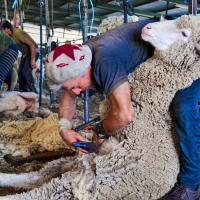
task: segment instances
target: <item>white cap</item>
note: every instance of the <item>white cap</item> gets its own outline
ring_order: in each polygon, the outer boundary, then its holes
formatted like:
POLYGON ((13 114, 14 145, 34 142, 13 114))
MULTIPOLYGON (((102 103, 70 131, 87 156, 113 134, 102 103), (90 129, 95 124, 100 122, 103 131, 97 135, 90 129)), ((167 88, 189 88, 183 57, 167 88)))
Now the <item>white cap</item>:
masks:
POLYGON ((52 52, 50 52, 46 60, 45 64, 45 68, 47 76, 50 80, 50 82, 54 83, 55 84, 61 84, 70 79, 83 74, 86 68, 90 66, 92 58, 92 54, 90 48, 86 45, 82 45, 78 44, 74 45, 68 44, 64 44, 64 45, 56 47, 52 52))

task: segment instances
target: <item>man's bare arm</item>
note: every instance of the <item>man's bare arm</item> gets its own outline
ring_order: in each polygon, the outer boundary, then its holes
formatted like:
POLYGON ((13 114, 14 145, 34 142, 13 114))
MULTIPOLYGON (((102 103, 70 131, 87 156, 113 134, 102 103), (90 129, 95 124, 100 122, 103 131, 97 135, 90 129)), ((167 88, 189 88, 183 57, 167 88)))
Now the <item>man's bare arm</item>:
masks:
MULTIPOLYGON (((76 99, 77 95, 71 91, 65 91, 61 99, 59 110, 58 112, 60 120, 62 118, 69 120, 71 122, 72 119, 75 113, 76 107, 76 99)), ((86 141, 86 139, 84 137, 73 130, 67 129, 69 128, 65 128, 60 131, 60 135, 66 144, 72 148, 74 148, 73 143, 79 141, 86 141)), ((79 149, 83 152, 87 152, 82 149, 79 149)))
POLYGON ((30 39, 26 38, 24 42, 26 42, 24 43, 28 45, 30 49, 31 57, 30 64, 32 68, 36 68, 37 66, 35 61, 36 55, 36 49, 35 45, 30 39))
POLYGON ((103 122, 103 129, 109 134, 114 134, 120 131, 129 123, 133 120, 134 113, 134 109, 131 101, 129 83, 127 82, 125 82, 114 90, 112 94, 110 95, 108 99, 110 103, 111 108, 109 113, 105 120, 103 122))
POLYGON ((62 96, 58 112, 59 118, 65 118, 69 120, 70 121, 71 121, 75 113, 76 109, 76 99, 77 95, 71 91, 67 91, 67 89, 62 96))

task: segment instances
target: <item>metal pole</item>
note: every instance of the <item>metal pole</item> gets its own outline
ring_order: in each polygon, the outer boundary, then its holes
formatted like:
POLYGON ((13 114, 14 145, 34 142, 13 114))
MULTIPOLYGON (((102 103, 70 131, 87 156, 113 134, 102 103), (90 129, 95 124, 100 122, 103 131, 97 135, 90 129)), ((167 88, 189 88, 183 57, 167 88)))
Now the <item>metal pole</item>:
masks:
POLYGON ((39 97, 39 116, 41 116, 42 102, 42 79, 43 73, 42 75, 43 70, 43 66, 42 63, 43 65, 42 61, 43 62, 42 47, 43 43, 42 45, 42 7, 44 4, 42 0, 41 0, 38 3, 39 8, 40 6, 40 81, 39 88, 40 86, 39 97))
MULTIPOLYGON (((46 33, 47 43, 46 50, 47 48, 47 53, 48 55, 51 51, 51 43, 52 37, 50 33, 50 22, 49 7, 48 0, 45 0, 45 8, 46 24, 46 33)), ((50 90, 50 104, 53 105, 54 105, 54 92, 53 94, 52 90, 50 90)))
MULTIPOLYGON (((88 7, 87 0, 82 0, 82 30, 83 40, 83 44, 86 40, 87 42, 88 30, 88 7)), ((89 120, 89 109, 90 111, 89 104, 89 90, 86 90, 84 94, 85 94, 84 111, 84 116, 85 122, 88 122, 89 120)))
POLYGON ((197 12, 197 0, 190 0, 188 4, 188 10, 189 14, 196 16, 197 12))
POLYGON ((166 4, 166 9, 165 16, 169 15, 168 14, 169 1, 167 1, 166 4))
POLYGON ((83 42, 87 41, 88 29, 88 12, 87 14, 88 10, 88 7, 87 0, 82 0, 82 31, 83 29, 82 33, 83 37, 83 42))
POLYGON ((127 10, 127 6, 126 1, 123 1, 124 17, 124 23, 128 23, 128 17, 127 10))
POLYGON ((1 0, 1 21, 2 23, 3 10, 3 0, 1 0))

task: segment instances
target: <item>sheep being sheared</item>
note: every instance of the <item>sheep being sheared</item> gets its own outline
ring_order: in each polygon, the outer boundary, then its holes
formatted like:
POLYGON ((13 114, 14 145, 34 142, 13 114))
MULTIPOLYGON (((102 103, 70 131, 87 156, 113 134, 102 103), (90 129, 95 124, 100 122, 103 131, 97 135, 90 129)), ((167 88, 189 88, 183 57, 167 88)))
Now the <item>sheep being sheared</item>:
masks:
MULTIPOLYGON (((183 16, 173 21, 164 21, 150 24, 144 27, 142 35, 143 39, 151 42, 156 49, 154 56, 141 65, 132 73, 128 76, 131 92, 131 97, 135 110, 135 116, 132 122, 123 129, 120 133, 126 137, 123 148, 114 151, 108 155, 91 157, 94 154, 83 155, 75 159, 79 166, 75 165, 71 170, 64 173, 62 177, 53 179, 41 187, 22 194, 12 195, 4 197, 0 197, 0 200, 35 199, 39 200, 46 199, 95 199, 99 200, 106 199, 131 199, 138 200, 157 199, 169 191, 175 184, 179 170, 178 147, 176 135, 173 123, 170 114, 169 107, 176 91, 191 85, 192 81, 200 77, 200 57, 198 53, 200 36, 200 19, 193 16, 183 16), (90 177, 90 182, 86 176, 90 177)), ((15 176, 15 181, 12 181, 11 186, 17 185, 17 179, 21 179, 26 174, 15 176)), ((3 181, 0 175, 0 184, 3 181)))
MULTIPOLYGON (((38 95, 33 92, 23 92, 11 91, 9 92, 5 92, 4 95, 5 96, 0 102, 0 112, 2 113, 16 115, 22 114, 25 111, 30 112, 34 114, 38 114, 39 108, 39 102, 38 104, 39 99, 39 95, 38 95)), ((51 111, 47 109, 43 110, 43 115, 47 116, 52 113, 51 112, 51 111)), ((46 101, 44 102, 50 101, 45 97, 41 98, 46 101)))

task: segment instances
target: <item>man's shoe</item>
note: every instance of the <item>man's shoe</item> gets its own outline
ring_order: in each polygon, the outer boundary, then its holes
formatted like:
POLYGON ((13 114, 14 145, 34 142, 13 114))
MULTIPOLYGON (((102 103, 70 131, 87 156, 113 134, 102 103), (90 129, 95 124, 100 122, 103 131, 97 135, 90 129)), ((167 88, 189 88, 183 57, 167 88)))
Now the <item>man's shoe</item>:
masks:
POLYGON ((5 83, 3 83, 0 91, 0 98, 2 98, 6 95, 3 94, 8 90, 8 85, 5 83))
POLYGON ((178 185, 177 183, 174 188, 173 188, 171 192, 170 192, 160 199, 158 200, 199 200, 200 196, 200 187, 195 191, 193 191, 186 187, 178 185))

